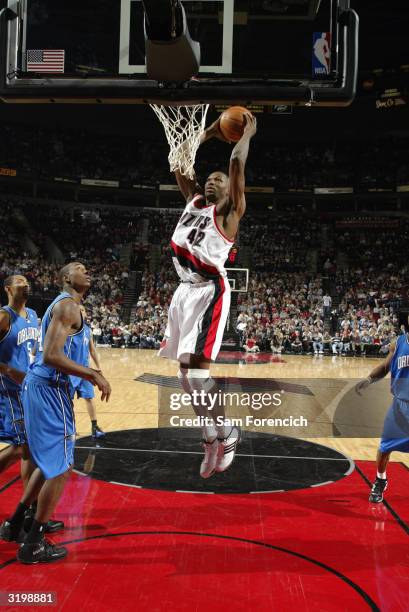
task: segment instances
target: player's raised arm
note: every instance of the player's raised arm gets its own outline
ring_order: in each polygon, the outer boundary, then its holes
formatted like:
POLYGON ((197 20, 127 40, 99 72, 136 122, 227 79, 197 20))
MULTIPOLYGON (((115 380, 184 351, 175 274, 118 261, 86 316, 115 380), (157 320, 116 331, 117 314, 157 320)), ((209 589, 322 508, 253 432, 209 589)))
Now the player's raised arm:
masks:
POLYGON ((237 223, 245 213, 246 205, 244 190, 245 190, 245 166, 249 150, 249 144, 251 139, 255 134, 257 130, 257 125, 256 118, 249 112, 244 115, 246 122, 242 136, 233 149, 230 160, 229 173, 230 197, 230 203, 229 218, 234 217, 237 223))
POLYGON ((75 326, 79 319, 79 311, 77 306, 70 300, 64 300, 55 305, 52 318, 45 337, 43 357, 44 363, 66 374, 77 376, 88 380, 99 388, 102 393, 101 400, 108 400, 111 393, 111 389, 109 384, 101 374, 91 368, 80 365, 66 356, 64 352, 64 346, 68 336, 75 331, 75 326))
MULTIPOLYGON (((180 190, 187 202, 192 200, 195 194, 202 193, 202 188, 199 184, 195 173, 192 179, 184 175, 178 170, 175 171, 175 176, 180 190)), ((200 144, 202 144, 211 138, 217 138, 223 140, 225 140, 222 135, 219 128, 219 119, 218 119, 205 129, 200 138, 200 144)), ((181 146, 187 145, 189 143, 184 142, 181 146)))

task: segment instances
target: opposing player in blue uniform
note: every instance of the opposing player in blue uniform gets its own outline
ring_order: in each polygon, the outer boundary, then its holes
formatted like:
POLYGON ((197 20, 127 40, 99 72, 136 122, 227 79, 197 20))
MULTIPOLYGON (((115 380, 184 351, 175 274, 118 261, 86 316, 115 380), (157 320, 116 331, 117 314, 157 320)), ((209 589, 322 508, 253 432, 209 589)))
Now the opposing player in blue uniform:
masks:
POLYGON ((358 383, 356 388, 359 393, 369 385, 391 373, 391 392, 393 396, 393 400, 385 418, 382 435, 376 458, 377 466, 377 475, 372 487, 369 500, 374 503, 379 503, 383 501, 383 496, 388 484, 386 469, 392 452, 396 451, 409 453, 409 334, 403 334, 391 345, 389 353, 383 362, 372 370, 368 378, 358 383))
POLYGON ((70 475, 74 459, 75 425, 72 401, 73 393, 70 376, 85 378, 100 389, 102 400, 109 400, 111 387, 101 373, 76 363, 72 358, 73 337, 82 331, 83 323, 79 305, 91 282, 84 265, 73 261, 62 268, 59 278, 63 291, 48 308, 43 318, 35 362, 24 380, 22 397, 27 438, 32 459, 37 466, 14 513, 2 526, 2 530, 7 530, 16 537, 20 531, 28 506, 38 497, 37 510, 30 530, 18 550, 17 559, 24 563, 53 562, 66 556, 67 549, 50 544, 44 536, 46 526, 62 494, 66 481, 70 475))
MULTIPOLYGON (((91 329, 87 322, 87 313, 85 308, 82 304, 80 308, 83 319, 83 329, 81 333, 74 336, 73 359, 85 367, 89 366, 90 356, 94 363, 96 371, 102 372, 99 360, 92 338, 91 329)), ((93 385, 87 380, 77 377, 71 377, 71 382, 76 396, 80 399, 84 399, 89 416, 91 421, 92 433, 93 438, 100 438, 105 436, 105 434, 98 425, 96 414, 96 407, 94 401, 95 395, 93 385)))
POLYGON ((0 473, 21 458, 21 478, 26 485, 32 471, 26 440, 23 410, 21 399, 21 386, 30 364, 30 356, 37 341, 38 333, 38 320, 36 312, 26 306, 30 287, 26 278, 21 275, 13 275, 5 279, 4 288, 8 298, 8 305, 0 308, 0 440, 11 444, 0 452, 0 473))
MULTIPOLYGON (((11 444, 0 452, 0 473, 21 457, 21 476, 25 489, 35 466, 31 460, 27 444, 21 395, 21 386, 28 370, 39 335, 38 320, 36 312, 26 306, 30 288, 28 280, 23 275, 12 275, 5 279, 4 284, 5 291, 8 297, 8 305, 0 308, 0 440, 11 444)), ((30 528, 35 514, 36 502, 33 503, 25 514, 24 530, 19 536, 20 540, 30 528)), ((46 532, 54 532, 63 528, 64 524, 60 521, 49 520, 46 527, 46 532)), ((0 538, 8 539, 7 534, 0 531, 0 538)))

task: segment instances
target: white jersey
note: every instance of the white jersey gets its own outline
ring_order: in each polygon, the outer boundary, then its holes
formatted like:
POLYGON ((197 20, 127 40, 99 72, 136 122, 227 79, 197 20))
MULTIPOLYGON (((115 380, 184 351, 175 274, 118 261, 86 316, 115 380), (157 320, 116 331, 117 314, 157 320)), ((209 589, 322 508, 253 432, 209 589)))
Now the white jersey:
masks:
POLYGON ((216 205, 206 206, 203 195, 196 195, 191 202, 187 203, 183 213, 175 229, 171 241, 172 257, 177 272, 181 280, 196 283, 217 279, 221 277, 226 278, 227 274, 224 265, 230 250, 234 242, 225 236, 222 229, 216 223, 216 205))

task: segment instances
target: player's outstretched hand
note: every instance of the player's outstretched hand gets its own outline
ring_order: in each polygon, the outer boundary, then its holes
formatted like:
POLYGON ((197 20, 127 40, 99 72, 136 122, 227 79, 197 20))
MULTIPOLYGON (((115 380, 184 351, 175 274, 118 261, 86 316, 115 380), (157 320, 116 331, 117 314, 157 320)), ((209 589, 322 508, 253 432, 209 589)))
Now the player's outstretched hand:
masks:
POLYGON ((227 142, 228 142, 224 137, 220 129, 220 117, 218 117, 213 123, 206 128, 207 139, 208 138, 216 138, 222 141, 227 142))
POLYGON ((101 401, 108 401, 110 397, 111 393, 111 387, 109 383, 101 373, 95 370, 94 369, 91 381, 101 392, 101 401))
POLYGON ((368 377, 368 378, 365 379, 358 382, 355 387, 355 390, 358 395, 362 395, 362 391, 364 391, 367 387, 373 383, 373 380, 368 377))
POLYGON ((250 112, 249 111, 244 114, 245 125, 243 134, 251 135, 249 136, 252 137, 256 134, 257 130, 257 120, 255 116, 250 112))

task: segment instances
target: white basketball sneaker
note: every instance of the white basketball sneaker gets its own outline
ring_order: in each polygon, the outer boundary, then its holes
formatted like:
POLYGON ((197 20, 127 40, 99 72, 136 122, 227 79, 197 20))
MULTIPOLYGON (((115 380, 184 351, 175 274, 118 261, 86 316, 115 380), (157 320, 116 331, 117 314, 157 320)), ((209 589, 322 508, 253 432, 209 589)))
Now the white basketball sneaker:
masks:
POLYGON ((239 428, 233 427, 228 437, 224 439, 219 439, 219 444, 217 461, 215 470, 218 472, 223 472, 227 470, 231 465, 234 459, 238 443, 240 442, 241 432, 239 428))
POLYGON ((205 479, 210 477, 214 474, 218 457, 219 441, 216 437, 211 443, 205 440, 202 441, 202 447, 204 448, 205 454, 200 467, 200 476, 205 479))

